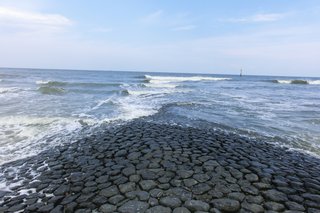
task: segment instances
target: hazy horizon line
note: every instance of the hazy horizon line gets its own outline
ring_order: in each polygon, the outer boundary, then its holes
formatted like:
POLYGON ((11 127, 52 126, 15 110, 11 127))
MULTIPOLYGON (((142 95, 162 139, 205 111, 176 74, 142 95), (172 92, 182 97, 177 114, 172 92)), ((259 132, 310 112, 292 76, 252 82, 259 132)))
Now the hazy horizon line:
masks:
MULTIPOLYGON (((0 69, 17 69, 24 70, 22 69, 29 70, 47 70, 68 71, 77 71, 106 72, 129 72, 150 73, 159 73, 180 74, 184 74, 205 75, 228 75, 239 76, 240 74, 240 70, 242 69, 239 69, 239 73, 235 74, 236 73, 217 73, 201 72, 197 73, 193 72, 167 71, 155 71, 135 70, 118 70, 98 69, 81 69, 61 68, 42 68, 36 67, 38 68, 30 67, 0 67, 0 69)), ((276 76, 278 75, 270 75, 252 74, 248 74, 242 73, 242 76, 256 76, 277 77, 289 77, 300 78, 298 77, 307 78, 320 78, 320 76, 298 76, 282 75, 276 76)), ((241 70, 245 71, 245 68, 241 70)))

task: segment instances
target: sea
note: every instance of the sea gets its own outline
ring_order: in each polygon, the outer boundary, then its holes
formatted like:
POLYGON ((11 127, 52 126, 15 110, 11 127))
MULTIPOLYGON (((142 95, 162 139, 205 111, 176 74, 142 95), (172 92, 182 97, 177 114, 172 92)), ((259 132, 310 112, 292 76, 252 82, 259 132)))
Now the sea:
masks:
POLYGON ((200 123, 207 128, 212 128, 249 137, 257 141, 262 140, 315 156, 320 156, 320 78, 300 77, 264 76, 203 74, 160 73, 148 72, 96 71, 26 69, 0 68, 0 164, 38 154, 42 151, 63 144, 73 143, 80 138, 91 134, 95 131, 139 118, 152 118, 153 122, 169 123, 173 125, 183 125, 192 126, 200 123))

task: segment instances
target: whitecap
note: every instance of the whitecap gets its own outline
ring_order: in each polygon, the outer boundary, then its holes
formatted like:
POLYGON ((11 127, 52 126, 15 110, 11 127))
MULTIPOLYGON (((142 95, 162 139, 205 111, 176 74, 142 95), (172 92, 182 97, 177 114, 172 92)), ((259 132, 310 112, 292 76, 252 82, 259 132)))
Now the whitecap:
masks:
POLYGON ((158 82, 167 83, 176 82, 193 81, 216 81, 231 80, 231 78, 222 78, 214 77, 196 76, 186 77, 170 76, 172 77, 166 76, 157 76, 145 75, 145 78, 147 81, 148 79, 150 83, 160 83, 158 82))
POLYGON ((320 80, 312 80, 314 81, 309 81, 309 84, 318 85, 320 85, 320 80))

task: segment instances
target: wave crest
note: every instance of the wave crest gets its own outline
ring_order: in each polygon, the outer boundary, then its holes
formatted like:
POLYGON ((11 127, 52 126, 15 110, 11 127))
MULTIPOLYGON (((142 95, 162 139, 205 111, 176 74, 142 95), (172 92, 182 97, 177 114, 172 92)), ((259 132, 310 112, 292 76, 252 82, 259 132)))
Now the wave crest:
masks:
POLYGON ((273 83, 288 84, 312 84, 317 85, 317 84, 319 85, 320 84, 320 80, 308 80, 296 79, 294 80, 272 80, 273 83))
POLYGON ((6 88, 0 88, 0 94, 11 93, 15 93, 21 91, 22 89, 15 87, 10 87, 6 88))
POLYGON ((43 94, 52 95, 61 95, 67 92, 66 91, 66 90, 62 88, 53 87, 43 86, 41 87, 39 87, 38 90, 40 92, 43 94))
POLYGON ((55 81, 50 81, 40 80, 35 83, 39 85, 52 86, 76 86, 93 87, 102 87, 115 86, 119 86, 123 85, 119 83, 115 83, 97 82, 73 82, 55 81))
POLYGON ((227 80, 231 80, 231 78, 220 78, 214 77, 196 76, 186 77, 168 76, 157 76, 145 75, 145 81, 146 79, 149 83, 153 83, 150 81, 157 82, 167 83, 176 82, 193 81, 214 81, 227 80))

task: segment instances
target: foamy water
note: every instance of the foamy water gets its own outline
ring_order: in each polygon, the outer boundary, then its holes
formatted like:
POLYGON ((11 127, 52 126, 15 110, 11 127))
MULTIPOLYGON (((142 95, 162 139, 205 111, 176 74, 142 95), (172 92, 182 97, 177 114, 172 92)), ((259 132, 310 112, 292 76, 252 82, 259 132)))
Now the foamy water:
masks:
POLYGON ((204 120, 220 128, 232 129, 232 131, 246 132, 252 136, 257 134, 267 136, 273 141, 280 142, 297 149, 319 154, 320 134, 320 79, 309 78, 247 76, 242 77, 226 75, 174 74, 127 72, 106 72, 84 71, 50 70, 0 69, 0 164, 12 160, 36 154, 45 149, 64 143, 68 143, 73 141, 102 124, 118 121, 128 121, 136 118, 159 114, 173 121, 178 117, 191 122, 204 120))

